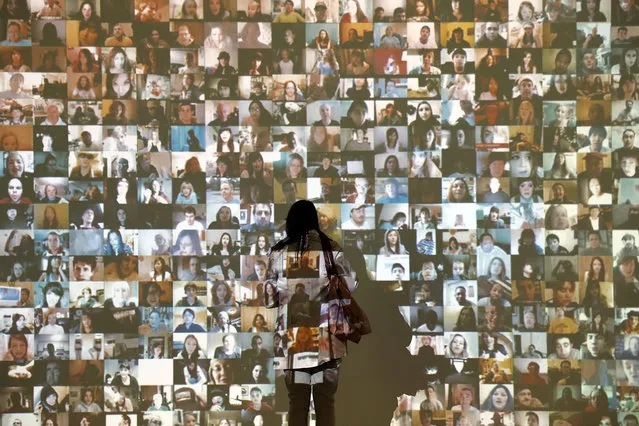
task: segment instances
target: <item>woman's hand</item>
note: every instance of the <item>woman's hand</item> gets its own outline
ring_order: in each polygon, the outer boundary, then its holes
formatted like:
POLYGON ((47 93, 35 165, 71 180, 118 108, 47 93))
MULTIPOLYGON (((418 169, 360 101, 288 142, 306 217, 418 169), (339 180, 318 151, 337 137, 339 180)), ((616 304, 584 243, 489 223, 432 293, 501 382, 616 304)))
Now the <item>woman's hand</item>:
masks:
POLYGON ((143 204, 149 204, 151 198, 152 192, 153 191, 149 188, 145 188, 142 195, 142 200, 143 204))

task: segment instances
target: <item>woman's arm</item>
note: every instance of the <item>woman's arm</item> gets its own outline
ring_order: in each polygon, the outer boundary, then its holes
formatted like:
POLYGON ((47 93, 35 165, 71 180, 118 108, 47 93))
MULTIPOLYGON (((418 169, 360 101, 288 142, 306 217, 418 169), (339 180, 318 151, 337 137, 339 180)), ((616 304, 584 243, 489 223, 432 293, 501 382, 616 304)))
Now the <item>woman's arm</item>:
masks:
POLYGON ((338 275, 343 279, 346 284, 350 293, 356 291, 359 284, 359 277, 357 271, 352 267, 350 262, 346 258, 343 251, 339 251, 334 258, 335 266, 337 270, 338 275))

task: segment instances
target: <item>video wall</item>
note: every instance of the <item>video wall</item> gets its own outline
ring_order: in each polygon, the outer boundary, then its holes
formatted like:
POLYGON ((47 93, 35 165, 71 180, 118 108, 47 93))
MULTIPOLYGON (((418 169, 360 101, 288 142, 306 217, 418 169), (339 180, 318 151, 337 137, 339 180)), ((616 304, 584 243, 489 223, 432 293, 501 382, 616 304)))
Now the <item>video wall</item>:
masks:
POLYGON ((639 406, 639 64, 639 4, 634 0, 207 0, 0 0, 0 320, 0 422, 2 426, 167 426, 290 426, 284 372, 293 358, 321 359, 328 335, 308 326, 310 318, 325 321, 331 308, 314 304, 311 277, 322 272, 321 257, 285 261, 289 305, 274 310, 271 305, 269 248, 283 237, 290 204, 304 198, 316 204, 321 230, 348 251, 362 254, 368 277, 360 276, 362 286, 376 286, 398 310, 413 335, 406 350, 423 368, 419 392, 397 396, 397 408, 378 421, 380 425, 637 426, 639 406))

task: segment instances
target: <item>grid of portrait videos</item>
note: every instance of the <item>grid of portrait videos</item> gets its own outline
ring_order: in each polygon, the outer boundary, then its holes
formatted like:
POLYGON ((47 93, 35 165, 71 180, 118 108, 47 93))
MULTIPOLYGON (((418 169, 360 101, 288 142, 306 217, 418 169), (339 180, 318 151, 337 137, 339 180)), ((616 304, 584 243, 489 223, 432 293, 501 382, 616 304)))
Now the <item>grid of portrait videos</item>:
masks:
POLYGON ((282 237, 287 210, 299 198, 315 202, 322 231, 345 247, 362 250, 372 285, 384 286, 413 332, 409 353, 424 360, 424 387, 414 395, 404 395, 387 419, 395 425, 637 426, 639 405, 639 195, 637 131, 639 127, 639 4, 634 0, 236 0, 3 0, 0 9, 0 245, 0 328, 0 408, 2 426, 287 425, 287 392, 281 384, 285 356, 292 341, 281 318, 262 303, 268 249, 282 237))

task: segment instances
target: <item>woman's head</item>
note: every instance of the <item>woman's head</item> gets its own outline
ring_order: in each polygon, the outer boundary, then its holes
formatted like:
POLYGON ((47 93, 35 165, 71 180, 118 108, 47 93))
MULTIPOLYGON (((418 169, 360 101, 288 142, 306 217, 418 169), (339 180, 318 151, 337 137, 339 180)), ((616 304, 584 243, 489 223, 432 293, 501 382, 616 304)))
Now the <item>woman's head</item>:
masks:
MULTIPOLYGON (((603 281, 605 277, 605 267, 604 262, 602 258, 597 256, 598 257, 593 257, 590 263, 590 275, 589 280, 597 280, 592 283, 592 290, 596 290, 598 296, 599 290, 599 281, 603 281)), ((590 289, 590 283, 589 286, 590 289)))
POLYGON ((199 343, 197 339, 193 334, 188 334, 190 335, 187 335, 184 341, 184 350, 188 356, 190 356, 194 354, 198 354, 200 349, 199 343))
POLYGON ((216 305, 222 304, 226 304, 230 301, 232 294, 230 286, 226 282, 222 281, 216 281, 211 290, 212 294, 213 303, 216 305))
POLYGON ((505 264, 503 260, 498 257, 494 257, 490 262, 488 268, 488 274, 490 278, 503 280, 505 276, 505 264))
POLYGON ((181 10, 182 18, 187 18, 196 19, 198 18, 197 14, 197 10, 198 6, 196 1, 194 0, 184 0, 181 10))
POLYGON ((459 334, 454 334, 451 339, 449 345, 449 351, 453 356, 458 357, 462 357, 466 353, 467 347, 467 342, 463 335, 459 334))
POLYGON ((419 121, 428 121, 433 115, 433 111, 430 103, 426 101, 423 101, 418 104, 417 108, 417 112, 416 119, 419 121))
POLYGON ((50 282, 42 289, 44 300, 43 306, 50 308, 55 307, 60 307, 61 305, 62 298, 64 294, 64 290, 62 286, 59 282, 50 282))
POLYGON ((490 393, 488 398, 485 404, 493 410, 503 411, 511 409, 513 404, 513 399, 511 393, 507 387, 503 385, 497 385, 490 393))
POLYGON ((28 353, 28 342, 27 337, 23 334, 13 334, 9 336, 8 349, 12 356, 15 361, 19 360, 23 361, 26 360, 28 353))
POLYGON ((449 202, 461 202, 472 201, 468 185, 464 179, 460 178, 455 178, 450 184, 447 200, 449 202))
POLYGON ((367 121, 368 108, 367 104, 363 101, 354 101, 350 106, 347 112, 347 116, 351 119, 356 127, 360 127, 367 121))
POLYGON ((40 400, 43 406, 49 411, 52 409, 57 410, 58 399, 58 395, 54 388, 48 385, 47 385, 42 388, 40 395, 40 400))

